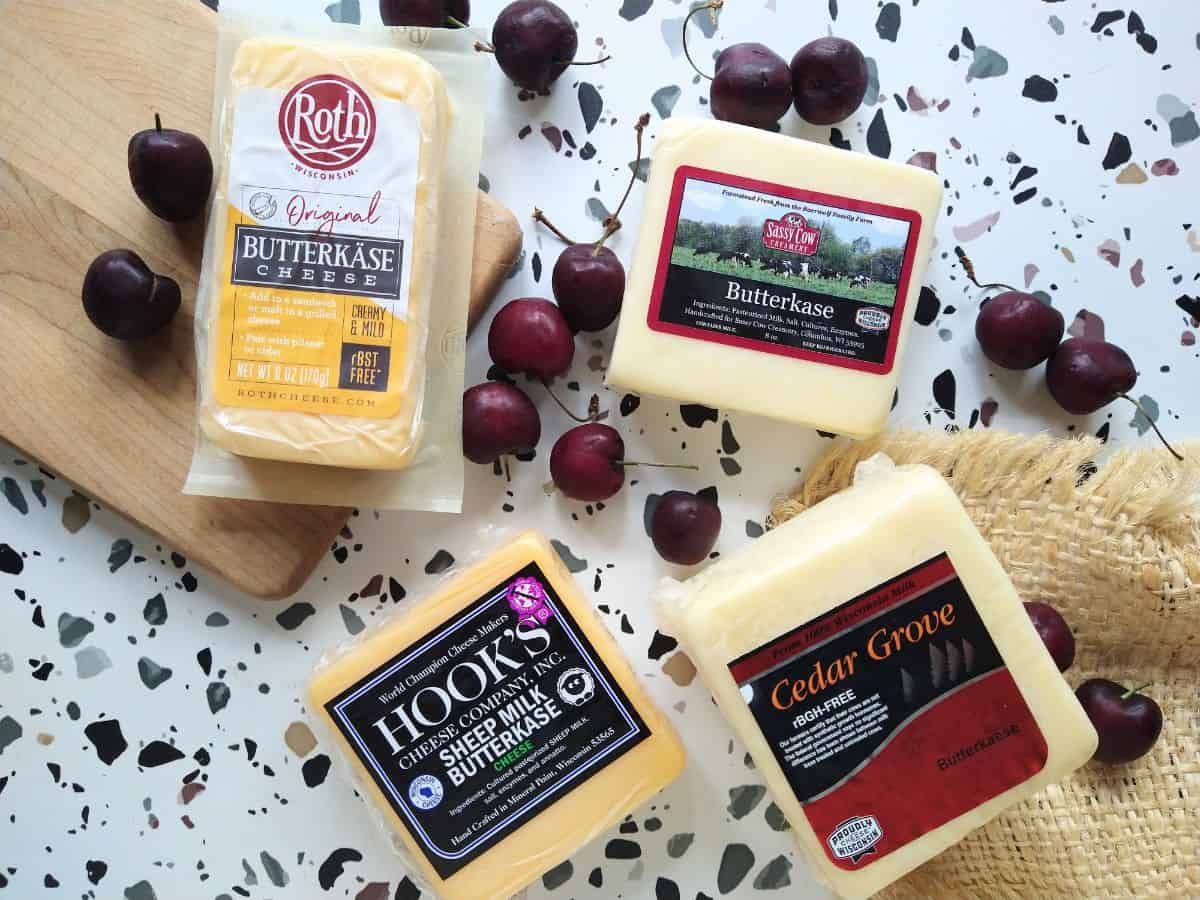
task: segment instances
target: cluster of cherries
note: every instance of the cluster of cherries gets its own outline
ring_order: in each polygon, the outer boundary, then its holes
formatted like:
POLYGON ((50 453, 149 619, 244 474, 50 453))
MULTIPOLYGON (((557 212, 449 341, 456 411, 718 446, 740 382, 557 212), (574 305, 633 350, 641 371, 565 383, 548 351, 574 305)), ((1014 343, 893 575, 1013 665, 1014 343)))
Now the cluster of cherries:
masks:
MULTIPOLYGON (((795 53, 790 64, 765 45, 755 42, 732 44, 717 56, 710 89, 710 107, 715 118, 753 127, 776 129, 782 116, 793 106, 802 119, 813 125, 831 125, 846 119, 860 107, 867 89, 868 71, 865 57, 857 46, 849 40, 828 36, 811 41, 795 53)), ((724 4, 724 0, 711 1, 692 10, 684 22, 683 46, 689 62, 701 77, 710 77, 697 67, 687 46, 687 24, 694 15, 707 10, 713 16, 724 4)))
MULTIPOLYGON (((82 288, 82 305, 91 322, 106 335, 119 340, 138 340, 147 338, 165 329, 181 306, 181 290, 176 280, 155 273, 138 254, 128 249, 114 249, 100 254, 88 268, 82 288)), ((128 146, 128 168, 133 190, 150 211, 165 221, 178 224, 197 218, 204 212, 212 186, 213 162, 205 143, 194 134, 163 127, 157 114, 154 128, 141 131, 133 136, 128 146)))
MULTIPOLYGON (((510 375, 522 374, 546 384, 568 371, 575 351, 574 331, 561 307, 543 298, 530 297, 512 300, 497 313, 489 330, 488 345, 493 364, 510 375)), ((509 381, 488 381, 467 389, 463 399, 463 444, 465 457, 478 464, 493 464, 506 455, 530 454, 541 440, 542 428, 539 410, 524 390, 509 381)), ((597 420, 604 416, 596 412, 558 437, 551 451, 549 465, 552 482, 561 493, 572 499, 589 503, 607 501, 622 489, 629 466, 658 464, 626 461, 624 440, 616 429, 597 420)), ((651 517, 650 530, 655 547, 665 560, 683 565, 695 565, 709 556, 719 534, 722 516, 715 502, 702 495, 674 490, 662 496, 651 517)))
MULTIPOLYGON (((181 305, 181 292, 177 281, 154 272, 136 252, 122 248, 104 252, 89 266, 82 288, 82 305, 91 322, 106 335, 119 340, 141 340, 159 333, 171 322, 181 305)), ((128 164, 131 183, 138 197, 157 217, 172 223, 184 223, 203 215, 211 191, 214 167, 210 152, 202 139, 188 132, 163 128, 157 117, 155 127, 136 133, 128 145, 128 164)), ((578 43, 575 27, 565 12, 547 0, 516 0, 499 15, 493 31, 493 46, 480 45, 479 49, 494 52, 503 71, 519 85, 532 90, 545 90, 573 62, 578 43)), ((380 14, 385 24, 431 27, 466 27, 470 17, 470 0, 380 0, 380 14)), ((611 267, 609 250, 598 265, 611 267)))
MULTIPOLYGON (((1083 416, 1097 411, 1121 397, 1142 408, 1128 393, 1133 389, 1139 376, 1131 358, 1122 348, 1107 341, 1076 337, 1064 341, 1065 321, 1062 313, 1032 294, 1001 283, 980 284, 970 260, 960 248, 955 251, 971 281, 982 289, 1004 289, 984 302, 976 322, 976 337, 985 356, 997 366, 1012 370, 1028 370, 1045 363, 1047 387, 1058 404, 1069 413, 1083 416)), ((1161 709, 1152 698, 1107 679, 1089 679, 1079 686, 1075 694, 1100 736, 1095 759, 1108 763, 1130 762, 1148 753, 1161 732, 1163 720, 1161 709)), ((1060 670, 1065 672, 1075 660, 1075 639, 1062 615, 1046 603, 1025 603, 1032 622, 1060 670)), ((1165 445, 1179 459, 1151 419, 1146 416, 1165 445)))
POLYGON ((1003 292, 984 301, 976 322, 976 337, 985 356, 998 366, 1012 370, 1029 370, 1046 362, 1046 382, 1051 395, 1064 410, 1074 415, 1086 415, 1096 412, 1119 398, 1127 400, 1139 409, 1171 453, 1178 459, 1184 459, 1166 440, 1151 417, 1129 393, 1136 385, 1138 372, 1129 354, 1119 346, 1104 340, 1073 337, 1064 341, 1065 321, 1061 312, 1033 295, 1002 283, 979 284, 970 260, 959 247, 956 254, 972 282, 982 289, 1004 288, 1003 292))
MULTIPOLYGON (((476 43, 477 50, 494 54, 502 71, 518 86, 531 91, 546 92, 570 65, 590 65, 605 61, 575 62, 578 49, 578 35, 573 21, 560 7, 548 0, 516 0, 501 11, 494 23, 491 44, 476 43)), ((379 0, 383 24, 428 27, 464 27, 469 24, 470 9, 469 0, 379 0)))
MULTIPOLYGON (((1129 689, 1111 680, 1095 678, 1086 681, 1077 688, 1076 696, 1098 733, 1099 741, 1094 759, 1106 763, 1126 763, 1142 757, 1151 749, 1161 733, 1163 722, 1162 710, 1155 700, 1140 693, 1142 688, 1129 689)), ((1064 617, 1050 605, 1040 602, 1024 603, 1027 614, 1061 672, 1066 672, 1075 661, 1075 639, 1064 617)))
MULTIPOLYGON (((497 368, 510 376, 522 374, 543 384, 567 414, 581 423, 565 432, 552 447, 549 464, 552 481, 560 492, 571 499, 590 503, 607 501, 623 488, 628 467, 639 465, 674 468, 690 467, 626 461, 624 441, 617 429, 602 423, 598 408, 591 409, 586 419, 573 414, 553 393, 549 382, 567 373, 574 358, 576 333, 604 331, 616 320, 622 305, 626 274, 619 257, 603 244, 621 227, 620 214, 637 178, 634 174, 616 211, 605 220, 603 233, 597 241, 580 243, 569 239, 538 209, 534 216, 567 245, 555 263, 551 281, 556 302, 531 296, 510 301, 493 317, 488 336, 489 355, 497 368)), ((465 457, 478 464, 495 464, 501 457, 532 453, 542 437, 540 413, 526 392, 507 379, 476 384, 463 394, 463 444, 465 457)), ((705 560, 715 544, 722 524, 718 505, 703 495, 674 490, 660 497, 651 517, 650 534, 659 553, 670 562, 691 566, 705 560)), ((636 122, 637 160, 641 159, 642 134, 650 119, 645 114, 636 122)))

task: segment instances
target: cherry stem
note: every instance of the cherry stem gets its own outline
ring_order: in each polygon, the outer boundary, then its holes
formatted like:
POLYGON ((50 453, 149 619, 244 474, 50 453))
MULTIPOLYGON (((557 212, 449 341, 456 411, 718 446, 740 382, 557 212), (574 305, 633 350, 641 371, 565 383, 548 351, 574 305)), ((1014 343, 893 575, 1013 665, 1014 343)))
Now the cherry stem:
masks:
POLYGON ((446 16, 445 21, 449 23, 451 27, 454 27, 464 29, 468 28, 467 24, 452 16, 446 16))
MULTIPOLYGON (((611 55, 606 55, 598 59, 589 61, 578 61, 572 60, 564 63, 569 66, 587 66, 598 65, 609 61, 612 59, 611 55)), ((564 64, 560 61, 556 60, 556 64, 564 64)))
POLYGON ((507 454, 503 456, 503 465, 507 484, 512 482, 509 457, 507 454))
POLYGON ((540 208, 534 207, 533 217, 535 221, 543 225, 562 241, 569 246, 574 245, 576 242, 572 240, 551 222, 540 208))
POLYGON ((1178 452, 1174 448, 1165 437, 1151 416, 1138 400, 1126 394, 1123 393, 1118 395, 1132 403, 1140 412, 1152 428, 1163 444, 1178 461, 1182 462, 1186 459, 1178 452))
POLYGON ((686 59, 697 74, 706 79, 712 81, 714 77, 708 75, 701 71, 692 58, 688 45, 688 26, 692 18, 700 12, 708 10, 714 27, 718 24, 717 13, 724 5, 724 0, 710 0, 705 4, 694 7, 683 22, 682 46, 686 59))
POLYGON ((497 53, 493 45, 477 40, 474 44, 474 51, 493 54, 497 53))
POLYGON ((598 256, 606 241, 621 228, 622 224, 619 217, 630 196, 637 179, 642 155, 642 148, 644 132, 650 121, 650 113, 643 113, 634 125, 636 137, 636 155, 629 183, 621 200, 615 212, 606 218, 604 224, 604 232, 596 243, 592 255, 598 256))
POLYGON ((155 113, 155 126, 156 130, 161 132, 162 128, 161 117, 159 113, 155 113))
POLYGON ((1121 700, 1128 700, 1135 694, 1139 693, 1147 687, 1149 687, 1151 683, 1145 683, 1139 687, 1131 689, 1121 695, 1121 700))
POLYGON ((645 467, 675 469, 684 469, 694 471, 699 471, 699 466, 695 464, 671 464, 631 461, 621 461, 620 465, 627 467, 645 467))
POLYGON ((579 423, 583 423, 598 422, 608 417, 608 411, 590 415, 586 417, 581 417, 568 408, 562 400, 557 395, 551 387, 548 380, 543 380, 543 385, 551 397, 564 413, 573 420, 579 423))
MULTIPOLYGON (((643 113, 636 122, 634 127, 636 136, 636 157, 629 183, 615 212, 605 217, 603 223, 604 229, 600 237, 594 244, 593 256, 598 256, 606 241, 623 227, 619 217, 631 194, 637 179, 641 161, 644 131, 649 124, 651 118, 649 113, 643 113)), ((562 231, 554 225, 540 208, 534 207, 533 219, 543 225, 568 246, 577 244, 562 231)))
POLYGON ((956 246, 955 252, 959 262, 962 266, 971 282, 981 289, 985 290, 989 289, 1000 288, 1005 289, 1009 291, 1018 292, 1016 288, 1006 283, 980 283, 977 278, 974 266, 971 260, 961 248, 956 246))

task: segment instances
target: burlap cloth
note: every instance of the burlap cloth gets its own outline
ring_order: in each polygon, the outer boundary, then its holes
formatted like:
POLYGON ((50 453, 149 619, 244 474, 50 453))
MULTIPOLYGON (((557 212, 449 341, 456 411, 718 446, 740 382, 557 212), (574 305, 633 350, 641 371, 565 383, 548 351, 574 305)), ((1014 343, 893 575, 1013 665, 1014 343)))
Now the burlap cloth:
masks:
POLYGON ((797 492, 774 503, 771 524, 782 522, 850 483, 856 463, 881 450, 899 463, 927 463, 945 475, 1025 599, 1047 601, 1064 614, 1078 639, 1076 664, 1065 674, 1072 687, 1095 675, 1133 686, 1149 683, 1145 692, 1161 703, 1165 720, 1163 734, 1149 755, 1128 765, 1088 764, 1071 777, 1005 813, 879 895, 890 898, 1120 898, 1167 897, 1200 900, 1200 482, 1200 447, 1187 448, 1188 463, 1176 463, 1164 450, 1120 451, 1098 465, 1102 445, 1094 438, 1067 440, 975 431, 958 433, 901 432, 863 443, 842 443, 816 465, 797 492))

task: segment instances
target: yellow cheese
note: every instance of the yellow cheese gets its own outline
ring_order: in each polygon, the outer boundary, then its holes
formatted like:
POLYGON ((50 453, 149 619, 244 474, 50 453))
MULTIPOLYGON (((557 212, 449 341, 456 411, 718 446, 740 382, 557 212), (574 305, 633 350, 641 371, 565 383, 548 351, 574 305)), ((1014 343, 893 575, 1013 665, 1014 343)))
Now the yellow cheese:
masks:
POLYGON ((933 240, 943 190, 936 176, 928 171, 756 129, 721 122, 672 118, 661 127, 650 168, 639 234, 608 374, 609 382, 624 389, 745 411, 860 438, 880 432, 886 423, 933 240))
POLYGON ((658 598, 669 626, 692 655, 720 708, 746 745, 818 876, 846 898, 865 898, 939 853, 1003 810, 1067 775, 1092 757, 1098 736, 1030 623, 1012 583, 943 478, 926 466, 893 467, 883 458, 867 462, 854 486, 828 499, 684 583, 664 582, 658 598))
POLYGON ((498 900, 523 888, 650 798, 680 774, 686 757, 670 725, 645 693, 620 651, 545 538, 528 531, 441 587, 434 595, 316 673, 309 688, 310 704, 331 728, 367 794, 399 837, 420 871, 444 900, 498 900))
POLYGON ((420 446, 432 273, 436 258, 441 166, 450 111, 443 78, 434 67, 413 54, 397 50, 281 39, 253 39, 241 44, 234 59, 223 128, 223 175, 214 206, 217 240, 211 244, 209 315, 205 322, 208 353, 202 356, 200 426, 216 446, 244 456, 363 469, 399 469, 409 464, 420 446))

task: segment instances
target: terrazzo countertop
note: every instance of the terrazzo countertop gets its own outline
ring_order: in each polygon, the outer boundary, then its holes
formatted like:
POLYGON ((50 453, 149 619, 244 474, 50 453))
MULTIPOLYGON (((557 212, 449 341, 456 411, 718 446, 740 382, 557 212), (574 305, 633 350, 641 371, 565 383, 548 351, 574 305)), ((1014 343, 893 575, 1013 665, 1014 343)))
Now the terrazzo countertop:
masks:
MULTIPOLYGON (((0 451, 0 886, 13 897, 194 898, 348 897, 362 900, 418 897, 302 705, 301 686, 322 653, 395 611, 494 540, 489 528, 538 527, 552 537, 659 703, 671 713, 692 755, 686 777, 528 890, 531 898, 819 898, 784 821, 673 639, 657 631, 645 597, 652 582, 667 572, 642 531, 646 499, 671 487, 713 487, 725 512, 720 554, 756 539, 771 495, 792 485, 830 442, 818 434, 711 409, 607 392, 601 380, 612 334, 582 342, 568 386, 580 403, 597 391, 637 458, 698 463, 699 474, 644 470, 609 504, 589 506, 546 495, 546 451, 568 422, 548 403, 540 403, 547 437, 534 460, 513 465, 511 484, 487 467, 468 466, 468 504, 463 517, 356 512, 304 591, 279 605, 251 601, 5 446, 0 451)), ((998 371, 981 357, 972 334, 978 298, 954 264, 953 247, 963 245, 986 280, 1009 280, 1045 293, 1080 335, 1104 334, 1126 347, 1141 367, 1137 394, 1167 432, 1182 439, 1200 430, 1196 329, 1200 311, 1200 4, 1146 0, 1133 9, 1078 2, 969 3, 731 0, 713 37, 703 16, 693 20, 698 57, 739 40, 763 40, 785 55, 827 31, 856 40, 870 59, 872 78, 866 106, 839 128, 811 128, 788 115, 785 132, 853 150, 936 167, 948 191, 893 419, 895 425, 1097 433, 1118 446, 1152 443, 1146 421, 1122 403, 1085 419, 1057 413, 1039 377, 998 371)), ((680 31, 687 6, 675 0, 568 3, 580 23, 581 57, 610 52, 612 62, 567 73, 547 98, 524 99, 495 72, 490 85, 483 185, 518 213, 525 226, 525 252, 500 298, 545 294, 558 245, 528 219, 533 205, 543 206, 569 234, 593 234, 630 173, 633 120, 650 110, 649 146, 665 116, 706 115, 706 91, 681 56, 680 31)), ((275 6, 357 21, 359 0, 279 2, 275 6)), ((485 379, 488 362, 483 329, 469 342, 468 383, 485 379)), ((624 229, 610 245, 628 262, 641 197, 636 188, 624 229)), ((476 0, 474 22, 490 23, 501 2, 476 0)), ((375 21, 375 3, 363 1, 361 17, 375 21)))

